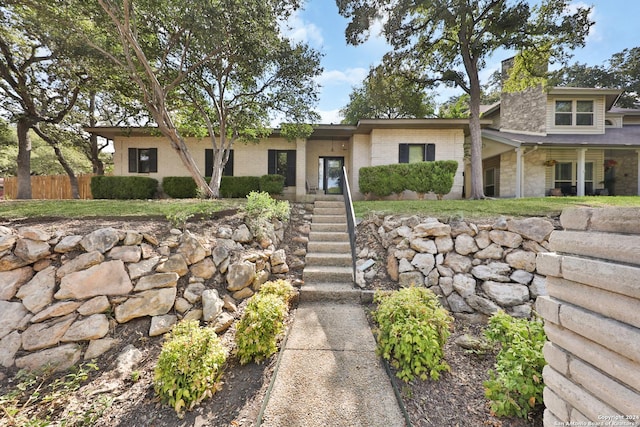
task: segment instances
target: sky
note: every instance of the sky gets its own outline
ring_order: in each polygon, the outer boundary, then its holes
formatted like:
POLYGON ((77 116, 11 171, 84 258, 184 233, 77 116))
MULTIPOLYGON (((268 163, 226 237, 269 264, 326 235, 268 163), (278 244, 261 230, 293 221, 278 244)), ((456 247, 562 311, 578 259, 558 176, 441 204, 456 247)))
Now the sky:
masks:
MULTIPOLYGON (((368 72, 370 67, 379 64, 384 54, 391 48, 379 34, 380 28, 374 28, 370 38, 366 43, 354 47, 346 44, 344 33, 348 21, 339 15, 335 0, 307 0, 303 9, 290 18, 288 36, 297 41, 304 41, 323 54, 322 62, 323 72, 318 79, 320 90, 320 99, 316 109, 321 116, 321 124, 340 123, 339 110, 347 105, 352 88, 361 84, 368 72)), ((590 32, 585 47, 575 51, 570 63, 580 62, 590 65, 604 65, 611 55, 625 49, 640 46, 640 39, 637 32, 637 20, 640 15, 640 0, 578 0, 570 3, 575 6, 592 6, 591 18, 595 23, 590 32)), ((483 83, 494 71, 499 69, 501 60, 511 57, 516 52, 503 50, 495 53, 487 62, 487 66, 481 72, 480 76, 483 83)), ((435 90, 435 100, 440 104, 452 96, 461 94, 460 89, 442 88, 435 90)))

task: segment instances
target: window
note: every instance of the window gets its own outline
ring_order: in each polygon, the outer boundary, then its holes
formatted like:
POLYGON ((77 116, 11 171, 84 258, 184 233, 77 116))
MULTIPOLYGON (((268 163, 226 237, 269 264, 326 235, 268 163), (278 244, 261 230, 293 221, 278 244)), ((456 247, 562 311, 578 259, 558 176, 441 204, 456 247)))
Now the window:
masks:
POLYGON ((296 150, 268 150, 268 174, 278 174, 285 177, 285 186, 296 186, 296 150))
POLYGON ((560 100, 555 102, 555 126, 573 126, 574 124, 577 126, 594 126, 594 102, 591 100, 560 100))
POLYGON ((495 168, 490 168, 485 170, 484 177, 484 194, 489 197, 496 197, 496 178, 497 172, 495 168))
MULTIPOLYGON (((577 182, 577 164, 574 162, 562 162, 557 164, 556 162, 555 169, 554 187, 562 189, 562 193, 565 195, 576 195, 576 190, 575 189, 577 182)), ((593 194, 594 164, 593 162, 585 162, 585 194, 588 195, 593 194)))
POLYGON ((129 173, 150 173, 157 172, 157 148, 128 148, 129 164, 129 173))
MULTIPOLYGON (((205 167, 204 172, 207 177, 211 176, 213 169, 213 149, 205 149, 205 167)), ((234 151, 232 148, 229 153, 229 157, 227 162, 222 172, 222 176, 233 176, 234 170, 233 168, 234 164, 234 151)))
POLYGON ((399 163, 411 163, 425 161, 435 161, 435 144, 399 144, 399 163))

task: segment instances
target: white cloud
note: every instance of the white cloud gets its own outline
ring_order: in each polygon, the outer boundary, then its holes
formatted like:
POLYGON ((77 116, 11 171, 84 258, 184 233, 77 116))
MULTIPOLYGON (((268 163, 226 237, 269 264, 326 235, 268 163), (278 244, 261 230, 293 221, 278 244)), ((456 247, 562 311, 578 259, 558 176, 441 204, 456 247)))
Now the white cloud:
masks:
POLYGON ((587 42, 591 41, 595 42, 603 40, 603 36, 599 30, 598 32, 598 27, 597 22, 599 21, 598 17, 599 13, 597 12, 596 7, 582 1, 576 1, 568 5, 566 11, 567 14, 575 14, 580 7, 585 9, 591 7, 591 10, 589 14, 589 19, 595 23, 590 29, 588 35, 586 39, 587 42))
POLYGON ((339 113, 339 109, 332 110, 315 110, 321 116, 320 123, 323 124, 338 124, 341 122, 342 118, 339 113))
POLYGON ((365 68, 360 67, 356 68, 348 68, 345 70, 333 70, 325 71, 316 79, 317 83, 323 86, 347 84, 354 86, 361 84, 368 74, 369 70, 365 68))
POLYGON ((316 25, 314 23, 305 21, 301 16, 299 11, 296 11, 290 16, 288 20, 281 25, 281 30, 284 35, 296 42, 300 42, 307 43, 317 48, 323 45, 324 41, 321 29, 316 25))

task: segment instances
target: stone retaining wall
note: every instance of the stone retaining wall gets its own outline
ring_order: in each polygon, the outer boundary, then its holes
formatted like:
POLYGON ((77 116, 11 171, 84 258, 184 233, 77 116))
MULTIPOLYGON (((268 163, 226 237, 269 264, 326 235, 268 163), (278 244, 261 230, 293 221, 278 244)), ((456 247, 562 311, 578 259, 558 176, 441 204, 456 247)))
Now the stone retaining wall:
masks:
POLYGON ((446 224, 432 218, 386 216, 367 219, 358 227, 370 227, 378 241, 366 242, 360 250, 358 265, 360 283, 374 282, 387 275, 402 286, 418 285, 428 287, 440 296, 441 303, 457 316, 474 319, 489 316, 500 309, 518 317, 530 317, 535 298, 546 293, 544 283, 545 278, 536 270, 536 255, 548 251, 548 237, 554 229, 553 221, 543 218, 511 219, 501 218, 492 224, 479 225, 463 221, 452 221, 446 224), (379 245, 386 254, 384 259, 373 249, 374 245, 379 245))
POLYGON ((640 426, 640 208, 566 209, 561 216, 562 231, 554 231, 550 238, 550 249, 555 252, 538 254, 537 270, 547 276, 548 295, 537 300, 536 309, 545 318, 545 330, 549 340, 543 351, 548 364, 544 370, 545 426, 592 425, 640 426))
POLYGON ((233 323, 236 312, 236 302, 250 296, 271 277, 284 277, 291 269, 302 268, 304 262, 294 255, 288 258, 283 249, 276 250, 284 235, 284 225, 278 221, 268 225, 256 237, 239 217, 233 228, 224 224, 207 231, 206 237, 174 229, 165 240, 158 240, 155 236, 131 230, 99 229, 85 235, 60 235, 35 227, 12 229, 0 226, 0 370, 14 367, 35 369, 51 363, 63 371, 80 360, 95 358, 118 344, 112 332, 120 324, 142 317, 151 317, 150 336, 164 334, 179 319, 200 319, 211 324, 219 333, 233 323))

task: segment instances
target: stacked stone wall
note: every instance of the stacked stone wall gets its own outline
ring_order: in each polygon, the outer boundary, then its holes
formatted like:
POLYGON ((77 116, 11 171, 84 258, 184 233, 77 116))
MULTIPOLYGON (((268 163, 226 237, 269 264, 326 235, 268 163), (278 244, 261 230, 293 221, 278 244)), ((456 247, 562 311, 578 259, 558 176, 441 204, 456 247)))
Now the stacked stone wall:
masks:
POLYGON ((552 252, 538 254, 537 268, 540 273, 546 275, 548 295, 537 299, 536 308, 545 320, 545 330, 549 341, 543 349, 548 364, 544 369, 545 426, 592 425, 639 426, 640 419, 640 208, 618 208, 596 209, 566 209, 561 216, 562 231, 553 231, 549 241, 552 252))

